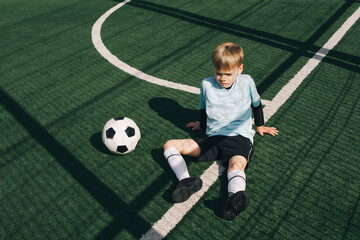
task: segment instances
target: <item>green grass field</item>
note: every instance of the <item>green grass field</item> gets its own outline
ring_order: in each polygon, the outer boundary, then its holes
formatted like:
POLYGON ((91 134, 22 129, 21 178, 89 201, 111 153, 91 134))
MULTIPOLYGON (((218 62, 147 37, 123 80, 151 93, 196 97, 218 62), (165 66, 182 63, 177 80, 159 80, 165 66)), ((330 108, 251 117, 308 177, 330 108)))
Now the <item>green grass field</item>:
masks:
MULTIPOLYGON (((101 0, 26 1, 22 0, 0 0, 0 239, 138 239, 174 205, 169 199, 176 180, 162 154, 162 146, 168 139, 187 138, 201 134, 188 131, 185 127, 186 122, 199 119, 197 95, 148 83, 118 69, 101 56, 92 43, 91 28, 99 17, 121 1, 101 0), (133 119, 141 130, 142 140, 132 153, 122 156, 110 154, 101 141, 101 131, 106 121, 115 116, 126 116, 133 119)), ((165 239, 360 239, 360 138, 358 133, 360 122, 360 24, 358 20, 346 34, 267 123, 281 131, 277 137, 255 135, 255 152, 247 173, 247 191, 251 199, 249 207, 231 223, 218 217, 225 201, 227 179, 224 173, 165 239)), ((241 45, 245 53, 244 72, 254 78, 262 99, 271 100, 360 6, 359 1, 327 0, 301 0, 197 1, 133 0, 115 12, 105 21, 101 31, 102 40, 110 52, 129 65, 150 75, 178 83, 199 87, 202 79, 212 75, 211 52, 221 41, 234 41, 241 45)), ((195 164, 187 159, 190 175, 200 176, 213 162, 195 164)))

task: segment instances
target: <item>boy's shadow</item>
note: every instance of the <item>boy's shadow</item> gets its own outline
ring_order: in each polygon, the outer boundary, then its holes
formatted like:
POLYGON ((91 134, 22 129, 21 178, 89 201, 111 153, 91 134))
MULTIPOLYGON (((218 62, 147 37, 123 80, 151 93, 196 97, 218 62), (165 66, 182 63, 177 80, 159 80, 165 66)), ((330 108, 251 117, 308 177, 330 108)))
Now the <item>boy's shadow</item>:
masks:
POLYGON ((200 111, 198 110, 189 109, 182 107, 179 103, 172 99, 166 98, 154 98, 149 101, 149 105, 151 109, 158 113, 159 116, 171 122, 178 128, 189 133, 191 137, 205 135, 205 131, 193 131, 187 127, 186 129, 186 124, 190 122, 196 121, 200 121, 200 111))
POLYGON ((218 194, 218 197, 213 197, 208 200, 204 200, 203 203, 206 207, 213 211, 216 216, 220 218, 222 218, 223 208, 228 195, 227 186, 228 181, 227 179, 227 175, 223 173, 219 176, 220 184, 220 190, 218 194))
POLYGON ((158 148, 156 149, 152 149, 151 151, 151 155, 152 157, 158 165, 162 168, 169 178, 169 179, 172 183, 169 189, 168 189, 163 193, 162 198, 166 201, 170 203, 173 203, 172 196, 172 192, 175 188, 178 182, 178 181, 175 174, 173 174, 173 172, 163 155, 163 150, 162 148, 158 148))

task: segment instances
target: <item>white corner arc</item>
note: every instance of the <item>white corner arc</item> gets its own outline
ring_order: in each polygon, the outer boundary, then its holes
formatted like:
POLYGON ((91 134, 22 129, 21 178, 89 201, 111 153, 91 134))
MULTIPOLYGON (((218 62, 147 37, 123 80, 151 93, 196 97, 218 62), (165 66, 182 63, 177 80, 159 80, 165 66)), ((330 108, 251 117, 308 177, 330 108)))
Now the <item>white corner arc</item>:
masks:
POLYGON ((151 83, 166 87, 191 93, 196 94, 200 94, 200 89, 195 87, 173 82, 155 77, 147 74, 137 69, 132 67, 121 60, 110 52, 104 44, 101 37, 101 29, 103 24, 109 16, 121 7, 132 1, 130 0, 125 0, 110 9, 101 16, 95 23, 92 28, 92 41, 95 47, 100 54, 108 61, 113 65, 123 71, 133 76, 151 83))

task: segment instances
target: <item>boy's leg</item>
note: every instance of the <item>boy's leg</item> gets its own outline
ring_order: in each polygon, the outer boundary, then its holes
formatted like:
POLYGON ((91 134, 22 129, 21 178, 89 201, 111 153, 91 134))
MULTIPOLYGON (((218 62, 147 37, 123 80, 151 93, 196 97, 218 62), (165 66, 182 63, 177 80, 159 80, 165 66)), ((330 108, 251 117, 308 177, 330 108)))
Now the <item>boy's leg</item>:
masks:
POLYGON ((246 176, 244 171, 247 164, 246 158, 242 156, 233 156, 229 161, 229 165, 227 174, 228 178, 228 190, 229 196, 225 204, 223 214, 223 218, 229 221, 231 221, 242 211, 246 209, 249 204, 250 199, 249 198, 245 191, 246 185, 246 176))
POLYGON ((246 175, 244 171, 247 164, 247 161, 245 157, 241 156, 234 156, 229 160, 229 164, 227 173, 228 181, 228 190, 229 196, 239 191, 245 191, 246 187, 246 175))
POLYGON ((182 139, 178 140, 170 140, 164 144, 164 155, 179 181, 177 186, 173 192, 172 197, 174 202, 183 202, 187 200, 191 195, 201 189, 202 185, 202 182, 200 178, 191 178, 188 172, 187 166, 182 154, 194 157, 198 157, 201 151, 199 146, 194 140, 190 139, 182 139))
POLYGON ((164 155, 170 166, 174 172, 178 179, 180 181, 185 178, 189 178, 190 177, 187 169, 186 163, 182 156, 180 155, 186 155, 194 157, 198 157, 200 154, 200 148, 196 142, 194 140, 190 139, 181 139, 177 140, 171 140, 167 141, 164 145, 164 155))
POLYGON ((198 144, 192 139, 173 139, 175 140, 170 140, 165 143, 164 146, 164 151, 165 151, 170 148, 176 148, 181 154, 193 157, 197 157, 200 155, 201 151, 201 150, 198 144))

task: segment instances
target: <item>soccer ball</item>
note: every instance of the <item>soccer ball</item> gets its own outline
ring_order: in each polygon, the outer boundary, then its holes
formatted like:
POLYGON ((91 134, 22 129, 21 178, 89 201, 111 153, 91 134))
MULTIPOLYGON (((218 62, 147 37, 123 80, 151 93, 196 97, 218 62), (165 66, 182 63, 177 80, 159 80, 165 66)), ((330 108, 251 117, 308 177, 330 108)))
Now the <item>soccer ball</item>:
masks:
POLYGON ((134 150, 138 143, 141 137, 140 131, 138 127, 135 122, 131 119, 126 117, 116 117, 109 120, 105 125, 102 132, 102 140, 105 145, 112 153, 119 154, 126 154, 134 150))

